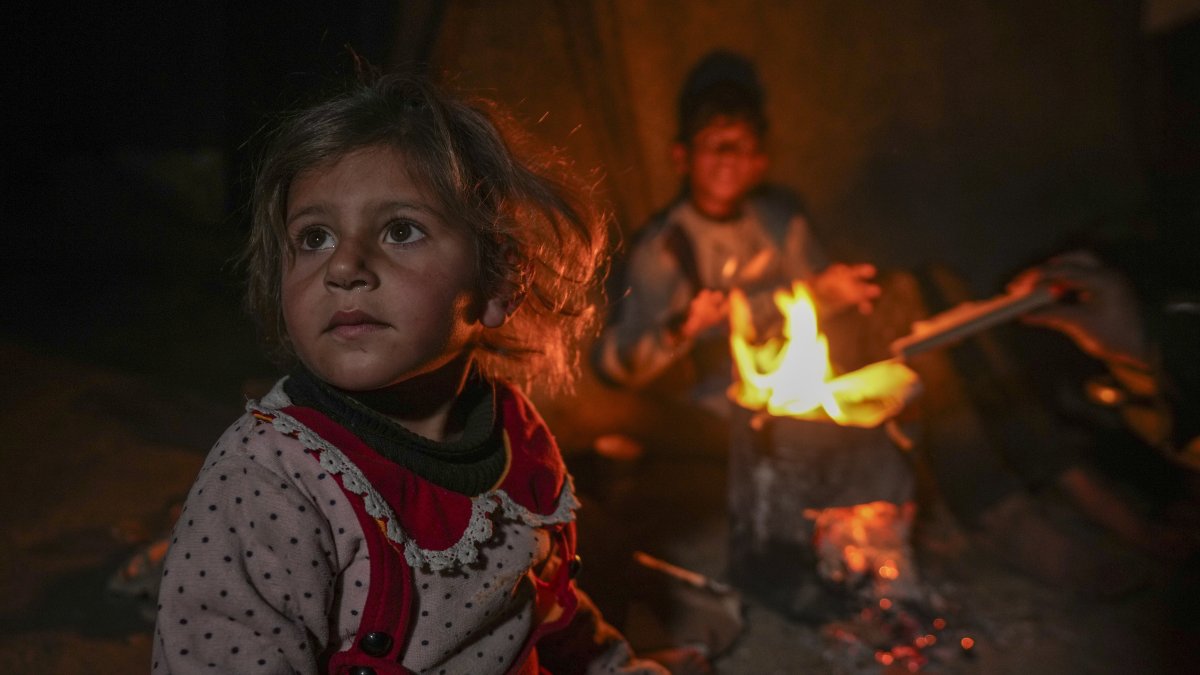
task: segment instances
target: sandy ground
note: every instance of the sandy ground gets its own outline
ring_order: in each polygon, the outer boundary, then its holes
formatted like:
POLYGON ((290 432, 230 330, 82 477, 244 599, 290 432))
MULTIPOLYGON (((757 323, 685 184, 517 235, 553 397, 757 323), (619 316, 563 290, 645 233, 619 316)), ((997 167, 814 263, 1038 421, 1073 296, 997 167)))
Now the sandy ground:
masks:
MULTIPOLYGON (((0 673, 124 674, 148 671, 151 627, 143 604, 107 591, 107 580, 132 553, 168 526, 170 506, 183 497, 210 441, 238 411, 237 401, 215 402, 124 373, 0 343, 0 427, 6 476, 0 496, 0 581, 0 673)), ((1110 600, 1089 599, 1033 582, 981 553, 934 504, 924 517, 915 542, 928 591, 938 598, 949 622, 938 651, 922 673, 1200 673, 1200 637, 1194 608, 1178 606, 1190 597, 1182 593, 1178 575, 1165 572, 1141 590, 1110 600), (968 654, 952 643, 967 634, 977 641, 968 654)), ((682 459, 680 454, 648 454, 638 461, 615 462, 580 453, 568 457, 587 502, 581 523, 594 529, 582 545, 619 551, 638 549, 720 580, 725 572, 724 466, 718 458, 682 459)), ((831 637, 831 623, 805 624, 789 620, 750 598, 744 605, 745 632, 716 662, 716 673, 888 673, 867 647, 831 637)), ((604 582, 604 553, 599 568, 584 569, 583 584, 604 582)))

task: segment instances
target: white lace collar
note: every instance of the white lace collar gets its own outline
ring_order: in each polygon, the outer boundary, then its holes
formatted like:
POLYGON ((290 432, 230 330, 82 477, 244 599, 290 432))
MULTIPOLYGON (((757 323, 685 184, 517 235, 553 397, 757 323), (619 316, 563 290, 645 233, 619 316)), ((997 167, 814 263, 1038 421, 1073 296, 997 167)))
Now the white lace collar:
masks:
POLYGON ((522 522, 531 527, 540 527, 570 522, 580 504, 575 496, 571 477, 567 473, 556 509, 548 515, 535 513, 517 503, 502 489, 497 487, 471 498, 471 514, 469 523, 456 543, 444 550, 423 549, 403 531, 392 509, 354 463, 338 449, 296 419, 280 410, 293 404, 283 389, 284 378, 277 382, 268 394, 258 401, 248 401, 247 411, 260 411, 273 417, 273 426, 281 433, 295 436, 306 449, 318 451, 320 464, 327 472, 340 476, 346 489, 362 497, 368 514, 384 522, 386 535, 392 541, 401 546, 408 564, 414 567, 428 567, 432 572, 475 562, 482 544, 493 537, 492 514, 499 510, 504 517, 522 522))

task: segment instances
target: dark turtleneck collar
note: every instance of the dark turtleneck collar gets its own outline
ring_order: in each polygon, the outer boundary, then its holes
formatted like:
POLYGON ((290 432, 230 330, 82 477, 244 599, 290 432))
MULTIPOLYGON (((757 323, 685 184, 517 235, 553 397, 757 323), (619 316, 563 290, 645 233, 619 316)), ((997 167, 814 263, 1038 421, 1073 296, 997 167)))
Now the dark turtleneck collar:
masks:
POLYGON ((299 368, 282 385, 294 404, 315 409, 347 429, 380 455, 445 488, 471 496, 484 492, 500 479, 507 460, 496 408, 494 387, 478 377, 469 378, 459 401, 466 411, 463 433, 459 439, 440 443, 410 431, 385 414, 392 399, 378 393, 354 394, 335 388, 311 374, 307 369, 299 368))

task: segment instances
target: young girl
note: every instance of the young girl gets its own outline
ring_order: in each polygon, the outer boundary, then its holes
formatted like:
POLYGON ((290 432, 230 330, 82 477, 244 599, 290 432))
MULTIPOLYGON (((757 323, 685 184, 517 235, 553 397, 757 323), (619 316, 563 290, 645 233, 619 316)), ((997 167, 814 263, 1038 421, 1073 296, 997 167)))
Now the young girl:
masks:
POLYGON ((268 340, 296 366, 223 435, 204 463, 177 523, 165 565, 154 647, 153 673, 421 673, 664 672, 654 662, 634 660, 624 640, 603 622, 572 581, 581 564, 574 552, 575 495, 554 440, 529 401, 510 382, 569 385, 575 343, 592 322, 590 298, 605 242, 603 218, 564 183, 561 163, 533 163, 514 154, 495 114, 448 97, 421 80, 386 75, 290 118, 275 135, 256 179, 248 302, 262 320, 268 340))

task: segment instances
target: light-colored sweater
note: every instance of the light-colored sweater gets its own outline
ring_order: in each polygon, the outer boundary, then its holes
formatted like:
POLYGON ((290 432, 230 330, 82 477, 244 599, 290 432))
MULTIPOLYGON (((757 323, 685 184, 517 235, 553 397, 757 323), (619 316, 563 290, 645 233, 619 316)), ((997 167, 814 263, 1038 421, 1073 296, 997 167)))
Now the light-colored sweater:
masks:
MULTIPOLYGON (((471 521, 447 550, 425 550, 404 532, 387 502, 344 455, 282 410, 291 404, 280 383, 264 399, 248 403, 247 411, 217 442, 200 470, 174 531, 165 565, 154 644, 152 673, 319 673, 330 654, 349 648, 355 639, 371 580, 367 545, 355 512, 334 476, 364 496, 368 511, 379 510, 390 540, 403 552, 413 572, 414 611, 401 663, 411 671, 423 673, 499 673, 509 671, 536 623, 531 573, 551 552, 545 526, 572 521, 577 504, 568 479, 549 515, 530 512, 497 488, 471 498, 471 521)), ((660 673, 657 664, 634 661, 624 640, 612 638, 587 672, 660 673)))

